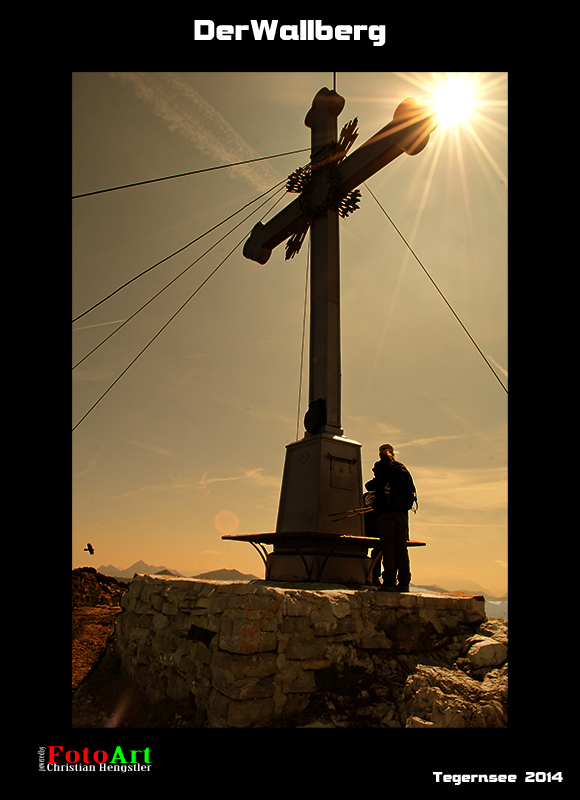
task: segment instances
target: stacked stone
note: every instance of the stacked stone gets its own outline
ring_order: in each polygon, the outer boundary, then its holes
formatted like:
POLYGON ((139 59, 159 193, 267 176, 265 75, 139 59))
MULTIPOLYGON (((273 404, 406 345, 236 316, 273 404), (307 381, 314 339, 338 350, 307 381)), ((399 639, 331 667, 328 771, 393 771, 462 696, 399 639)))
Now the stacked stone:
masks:
POLYGON ((234 583, 162 576, 136 575, 121 602, 124 611, 116 621, 116 643, 123 671, 143 687, 152 703, 168 697, 178 701, 193 701, 205 713, 209 727, 242 727, 266 724, 279 717, 290 717, 305 709, 317 687, 317 675, 323 670, 363 667, 371 672, 376 666, 376 655, 386 659, 456 646, 458 653, 464 641, 485 619, 483 598, 439 595, 378 593, 373 587, 349 588, 319 585, 274 585, 266 582, 234 583))

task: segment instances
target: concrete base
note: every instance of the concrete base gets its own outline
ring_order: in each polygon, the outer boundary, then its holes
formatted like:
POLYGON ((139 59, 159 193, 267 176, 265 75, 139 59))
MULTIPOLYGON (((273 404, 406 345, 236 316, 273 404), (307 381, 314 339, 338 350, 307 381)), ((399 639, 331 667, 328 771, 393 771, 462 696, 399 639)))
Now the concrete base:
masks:
POLYGON ((298 534, 327 533, 364 537, 364 521, 360 514, 340 519, 347 512, 361 508, 363 503, 362 482, 361 447, 358 442, 326 432, 311 436, 307 434, 304 438, 287 446, 276 530, 276 534, 288 534, 288 544, 277 543, 268 558, 268 576, 273 580, 322 580, 342 584, 367 584, 370 564, 366 548, 350 543, 342 543, 328 555, 329 546, 322 548, 314 541, 311 547, 304 546, 304 541, 297 550, 290 538, 298 534))
POLYGON ((267 573, 271 581, 327 581, 334 584, 355 585, 363 585, 371 582, 370 569, 372 560, 363 552, 333 552, 328 558, 326 553, 317 551, 303 551, 299 554, 290 550, 285 550, 278 546, 267 556, 267 573))
POLYGON ((276 529, 277 533, 293 533, 314 531, 364 537, 363 517, 356 516, 337 521, 335 515, 363 507, 361 444, 352 440, 326 433, 304 438, 287 446, 276 529))

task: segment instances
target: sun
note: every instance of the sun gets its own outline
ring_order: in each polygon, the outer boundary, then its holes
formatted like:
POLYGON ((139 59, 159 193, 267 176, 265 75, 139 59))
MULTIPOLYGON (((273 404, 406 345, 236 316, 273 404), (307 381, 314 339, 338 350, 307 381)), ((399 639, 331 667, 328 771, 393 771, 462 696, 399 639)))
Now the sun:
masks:
POLYGON ((467 119, 476 102, 476 95, 473 87, 466 78, 460 74, 455 77, 449 77, 435 89, 432 95, 436 113, 440 124, 444 126, 455 125, 467 119))

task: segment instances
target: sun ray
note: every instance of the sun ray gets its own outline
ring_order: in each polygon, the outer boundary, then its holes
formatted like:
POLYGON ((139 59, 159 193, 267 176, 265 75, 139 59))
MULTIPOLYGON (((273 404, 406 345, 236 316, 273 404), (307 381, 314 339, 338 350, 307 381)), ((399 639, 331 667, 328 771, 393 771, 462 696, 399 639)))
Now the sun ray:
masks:
MULTIPOLYGON (((429 78, 411 73, 394 73, 425 95, 429 96, 439 107, 440 122, 431 139, 430 157, 422 162, 415 180, 424 179, 424 187, 418 202, 411 230, 405 230, 405 237, 411 248, 422 225, 423 214, 428 206, 429 195, 436 172, 443 165, 445 152, 453 154, 447 166, 452 171, 454 161, 457 168, 468 228, 473 226, 470 195, 470 181, 466 166, 466 146, 471 141, 476 150, 492 169, 507 186, 506 176, 477 131, 476 127, 496 137, 504 137, 507 133, 507 126, 495 117, 489 115, 507 110, 507 101, 496 101, 491 97, 485 97, 485 92, 493 92, 506 78, 482 73, 430 73, 429 78)), ((410 252, 406 251, 402 258, 395 284, 377 336, 376 350, 371 354, 367 378, 367 391, 371 390, 377 374, 391 322, 409 262, 410 252)), ((488 173, 487 177, 491 180, 491 171, 483 169, 488 173)))
POLYGON ((498 88, 499 86, 507 81, 507 73, 502 73, 499 75, 495 74, 484 82, 483 79, 477 78, 478 86, 478 91, 483 93, 492 89, 493 88, 498 88))
MULTIPOLYGON (((481 124, 490 129, 494 129, 503 134, 507 134, 507 125, 501 123, 475 109, 470 116, 472 120, 481 124)), ((492 104, 480 103, 481 108, 486 106, 490 107, 500 107, 500 104, 492 104)))
POLYGON ((422 77, 417 77, 412 73, 403 73, 395 72, 393 74, 404 79, 409 83, 420 89, 427 94, 431 93, 433 87, 422 77))
MULTIPOLYGON (((507 112, 507 100, 493 100, 493 92, 507 81, 507 74, 499 75, 491 75, 487 73, 459 73, 430 73, 434 84, 429 88, 413 79, 411 75, 406 75, 407 80, 427 90, 433 100, 440 118, 438 133, 441 142, 451 134, 457 152, 459 161, 463 161, 461 146, 462 138, 460 134, 463 129, 494 172, 506 187, 508 182, 506 174, 497 162, 476 128, 485 129, 497 136, 507 135, 507 124, 491 116, 495 112, 507 112)), ((459 164, 463 182, 464 180, 463 167, 459 164)), ((463 191, 466 195, 466 185, 463 191)))
MULTIPOLYGON (((408 265, 411 251, 405 250, 401 262, 396 282, 393 289, 389 305, 386 310, 379 335, 373 361, 369 367, 368 373, 367 392, 371 391, 383 352, 389 328, 408 265)), ((431 161, 424 162, 423 171, 428 167, 428 173, 424 185, 423 192, 418 205, 413 226, 408 236, 405 237, 412 247, 413 243, 420 225, 421 218, 426 206, 433 178, 443 147, 443 136, 437 142, 431 161)))
POLYGON ((472 139, 497 175, 507 188, 508 182, 507 177, 495 160, 489 150, 471 124, 467 121, 464 122, 465 126, 472 139))

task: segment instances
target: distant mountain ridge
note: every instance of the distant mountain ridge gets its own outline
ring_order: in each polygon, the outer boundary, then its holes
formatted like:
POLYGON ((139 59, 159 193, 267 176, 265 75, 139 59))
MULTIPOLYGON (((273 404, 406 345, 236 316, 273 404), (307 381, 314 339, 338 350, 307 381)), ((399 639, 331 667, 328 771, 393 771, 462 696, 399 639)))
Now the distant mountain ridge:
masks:
MULTIPOLYGON (((98 567, 98 572, 105 575, 124 578, 132 578, 135 573, 144 574, 165 574, 180 577, 190 577, 203 579, 240 581, 247 580, 259 580, 258 576, 249 573, 245 574, 237 570, 221 569, 190 576, 185 576, 176 570, 169 569, 165 566, 155 566, 147 564, 143 561, 139 560, 126 569, 122 570, 112 565, 98 567)), ((484 588, 472 581, 464 581, 452 589, 444 588, 436 584, 430 585, 420 585, 412 584, 413 589, 449 593, 455 591, 462 591, 475 594, 483 594, 487 602, 507 604, 508 598, 507 592, 501 597, 497 597, 488 592, 484 588)))
POLYGON ((174 570, 170 570, 164 566, 155 566, 147 564, 144 561, 140 560, 127 568, 122 570, 112 565, 102 565, 96 569, 102 574, 112 576, 118 578, 132 578, 135 573, 144 574, 156 574, 160 573, 183 577, 180 573, 174 570))
MULTIPOLYGON (((168 568, 162 565, 158 566, 150 565, 140 560, 123 570, 121 570, 113 565, 102 565, 97 568, 98 573, 117 578, 132 578, 136 573, 141 574, 159 574, 172 575, 178 577, 185 577, 180 572, 168 568)), ((215 580, 236 581, 244 581, 258 579, 258 576, 242 573, 237 570, 220 569, 200 574, 186 577, 215 580)))
POLYGON ((244 574, 236 570, 220 569, 222 570, 217 570, 192 576, 195 578, 215 580, 236 581, 259 580, 258 576, 251 574, 244 574))
POLYGON ((416 589, 421 589, 434 592, 440 592, 449 593, 455 591, 462 591, 468 593, 484 595, 485 599, 489 601, 508 602, 508 595, 507 591, 502 597, 496 597, 479 585, 471 581, 463 583, 455 589, 450 589, 444 588, 436 584, 430 585, 421 585, 411 584, 416 589))

